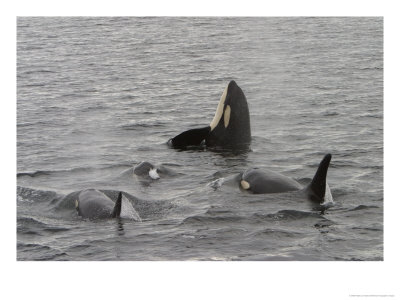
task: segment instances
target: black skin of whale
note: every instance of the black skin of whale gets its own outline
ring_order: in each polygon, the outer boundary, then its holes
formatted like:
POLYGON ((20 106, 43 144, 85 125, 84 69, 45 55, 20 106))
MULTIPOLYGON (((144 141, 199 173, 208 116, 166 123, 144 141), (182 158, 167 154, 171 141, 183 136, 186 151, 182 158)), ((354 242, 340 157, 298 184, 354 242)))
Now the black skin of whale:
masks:
POLYGON ((318 168, 310 184, 304 187, 294 180, 279 173, 268 171, 264 171, 257 169, 249 169, 242 173, 240 177, 240 184, 241 188, 255 194, 262 194, 281 193, 295 191, 302 191, 308 199, 315 203, 322 204, 325 199, 327 173, 331 159, 331 154, 326 154, 320 163, 318 168))
POLYGON ((102 192, 98 190, 93 189, 89 189, 80 192, 76 201, 76 210, 78 211, 78 215, 84 218, 93 219, 98 219, 115 218, 119 217, 121 213, 122 198, 122 194, 123 193, 119 192, 117 200, 115 202, 102 192))
POLYGON ((175 149, 185 149, 191 146, 200 146, 204 144, 209 148, 220 149, 249 149, 251 141, 251 133, 249 111, 246 97, 240 87, 232 79, 229 83, 222 95, 214 118, 209 126, 188 130, 176 136, 168 141, 168 144, 175 149))

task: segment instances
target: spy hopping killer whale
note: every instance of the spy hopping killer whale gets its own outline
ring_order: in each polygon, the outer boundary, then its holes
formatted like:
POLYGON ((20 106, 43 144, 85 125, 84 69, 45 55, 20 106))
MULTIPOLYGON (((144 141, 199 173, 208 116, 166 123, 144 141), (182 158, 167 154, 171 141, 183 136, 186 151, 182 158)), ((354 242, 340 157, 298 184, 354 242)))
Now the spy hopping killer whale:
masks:
POLYGON ((223 92, 216 110, 215 115, 209 126, 195 129, 191 129, 181 133, 168 141, 169 146, 178 149, 184 149, 190 146, 200 146, 205 143, 206 147, 218 149, 248 149, 251 142, 251 133, 249 111, 246 97, 240 88, 233 79, 226 87, 223 92))
POLYGON ((282 193, 295 191, 299 191, 305 194, 308 199, 315 203, 320 204, 324 203, 326 194, 327 185, 326 178, 331 159, 331 154, 326 154, 320 163, 318 168, 310 184, 304 187, 298 182, 293 179, 276 172, 270 171, 265 171, 255 168, 248 169, 240 175, 240 187, 243 189, 255 194, 263 194, 282 193))

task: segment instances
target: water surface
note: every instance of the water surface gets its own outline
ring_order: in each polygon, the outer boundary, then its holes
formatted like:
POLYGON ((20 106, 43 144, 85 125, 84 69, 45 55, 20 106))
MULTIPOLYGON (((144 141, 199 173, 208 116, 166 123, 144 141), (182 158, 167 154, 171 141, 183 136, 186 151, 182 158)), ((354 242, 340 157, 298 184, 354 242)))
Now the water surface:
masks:
POLYGON ((383 260, 383 18, 36 18, 25 17, 17 19, 17 260, 383 260), (165 141, 186 129, 208 125, 212 119, 221 94, 227 83, 233 78, 242 89, 248 100, 251 119, 252 139, 251 152, 241 154, 204 151, 179 151, 168 148, 165 141), (327 177, 335 204, 323 214, 310 209, 305 200, 279 195, 269 196, 244 194, 237 187, 225 186, 215 189, 215 179, 232 175, 254 166, 277 171, 299 180, 312 178, 322 157, 327 153, 334 155, 327 177), (142 219, 140 223, 127 219, 99 221, 82 220, 71 205, 64 205, 79 191, 87 188, 126 192, 142 219), (131 167, 144 160, 173 169, 173 175, 145 184, 133 176, 131 167))

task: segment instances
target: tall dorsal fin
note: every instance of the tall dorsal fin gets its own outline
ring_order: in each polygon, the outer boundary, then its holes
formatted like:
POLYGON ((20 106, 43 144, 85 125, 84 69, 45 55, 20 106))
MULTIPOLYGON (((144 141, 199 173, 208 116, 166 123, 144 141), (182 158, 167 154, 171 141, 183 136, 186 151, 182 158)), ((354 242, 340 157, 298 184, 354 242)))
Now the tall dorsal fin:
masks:
POLYGON ((119 217, 121 213, 122 197, 122 192, 119 192, 118 197, 113 210, 111 214, 111 217, 114 218, 119 217))
POLYGON ((327 154, 322 160, 316 172, 312 181, 308 186, 306 189, 309 194, 310 199, 315 202, 319 203, 323 203, 325 198, 327 172, 330 164, 331 158, 331 154, 327 154))

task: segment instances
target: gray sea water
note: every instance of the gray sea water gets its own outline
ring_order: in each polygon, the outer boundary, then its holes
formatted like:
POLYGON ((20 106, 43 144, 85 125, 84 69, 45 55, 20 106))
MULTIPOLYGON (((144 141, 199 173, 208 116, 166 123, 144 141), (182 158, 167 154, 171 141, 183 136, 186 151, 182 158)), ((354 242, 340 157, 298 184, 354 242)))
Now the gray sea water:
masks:
POLYGON ((383 260, 383 18, 147 18, 19 17, 17 24, 17 260, 354 260, 383 260), (220 97, 227 83, 233 79, 241 87, 248 100, 252 134, 251 151, 246 153, 222 153, 196 150, 180 151, 168 148, 166 141, 186 129, 207 126, 212 119, 220 97), (235 186, 218 186, 219 180, 252 167, 274 170, 299 180, 311 179, 325 153, 333 154, 327 178, 335 204, 323 213, 310 209, 306 199, 292 199, 284 195, 248 195, 235 186), (117 191, 123 191, 141 218, 141 223, 127 218, 96 221, 83 219, 77 215, 73 203, 78 192, 89 187, 104 190, 115 199, 117 191), (172 172, 156 181, 144 181, 132 175, 133 166, 142 161, 167 167, 172 172))

